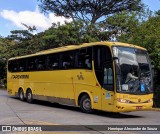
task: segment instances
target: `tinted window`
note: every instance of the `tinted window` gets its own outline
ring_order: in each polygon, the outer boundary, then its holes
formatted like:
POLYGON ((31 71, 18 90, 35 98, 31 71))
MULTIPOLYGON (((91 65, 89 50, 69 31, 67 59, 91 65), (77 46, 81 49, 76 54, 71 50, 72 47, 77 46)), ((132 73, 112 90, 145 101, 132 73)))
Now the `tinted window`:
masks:
POLYGON ((94 63, 95 73, 98 81, 101 85, 102 87, 103 83, 103 74, 104 76, 103 64, 107 61, 112 61, 110 49, 108 47, 104 46, 94 46, 93 52, 95 53, 93 53, 94 57, 93 55, 94 59, 94 63))
POLYGON ((33 71, 37 70, 38 61, 37 61, 36 57, 31 57, 33 58, 27 58, 27 71, 33 71))
POLYGON ((46 62, 45 57, 46 56, 39 56, 36 58, 37 66, 37 70, 46 70, 46 65, 45 60, 46 62))
POLYGON ((19 67, 18 71, 23 72, 24 70, 25 72, 27 68, 26 67, 26 59, 22 59, 18 60, 19 62, 19 67))
POLYGON ((29 58, 23 59, 21 60, 24 61, 26 60, 26 71, 30 71, 45 70, 46 69, 45 56, 43 55, 39 56, 37 56, 29 58))
POLYGON ((95 46, 94 49, 94 63, 95 69, 99 69, 97 70, 101 69, 101 71, 103 67, 103 63, 106 61, 111 61, 112 57, 111 59, 111 53, 109 48, 105 46, 95 46))
POLYGON ((82 68, 88 69, 92 69, 92 47, 90 47, 88 48, 78 49, 73 51, 69 51, 58 53, 51 54, 45 55, 37 56, 26 58, 21 59, 17 60, 9 61, 8 64, 8 70, 14 72, 32 71, 37 71, 50 70, 65 69, 82 68))
POLYGON ((78 53, 77 54, 77 59, 78 61, 76 67, 80 68, 91 69, 92 69, 92 48, 90 47, 88 48, 84 48, 80 49, 78 53))
POLYGON ((19 67, 18 62, 17 60, 13 60, 12 62, 12 60, 8 62, 8 70, 11 72, 17 72, 19 67))
POLYGON ((113 90, 113 80, 114 82, 113 75, 113 70, 112 63, 106 62, 108 63, 105 63, 103 71, 104 75, 103 80, 103 87, 108 90, 113 90))
POLYGON ((73 51, 68 51, 70 52, 66 52, 62 53, 62 61, 61 59, 62 64, 60 65, 62 65, 62 69, 67 69, 74 68, 74 66, 75 56, 73 51))
POLYGON ((59 68, 59 55, 57 54, 52 54, 47 56, 48 58, 48 60, 47 65, 49 70, 54 70, 59 68))

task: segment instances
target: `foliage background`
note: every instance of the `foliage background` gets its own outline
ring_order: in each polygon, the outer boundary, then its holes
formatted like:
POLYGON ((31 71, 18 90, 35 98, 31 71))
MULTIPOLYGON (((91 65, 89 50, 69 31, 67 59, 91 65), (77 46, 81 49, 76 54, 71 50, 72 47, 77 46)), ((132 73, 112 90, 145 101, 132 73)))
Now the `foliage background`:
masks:
MULTIPOLYGON (((6 79, 6 70, 7 60, 11 57, 29 54, 39 51, 43 50, 72 44, 77 45, 85 42, 106 41, 118 41, 123 42, 130 43, 144 47, 148 50, 152 63, 157 71, 157 75, 160 75, 160 11, 153 13, 147 9, 141 0, 132 1, 128 0, 123 0, 119 3, 115 0, 110 0, 107 4, 107 0, 91 0, 89 4, 87 0, 81 0, 82 4, 76 3, 77 1, 70 0, 71 3, 66 3, 65 7, 62 5, 58 9, 52 7, 56 6, 54 2, 60 1, 62 0, 38 0, 41 2, 40 7, 43 12, 53 12, 58 15, 72 18, 74 20, 70 23, 65 23, 65 25, 55 24, 53 23, 51 27, 45 31, 37 34, 33 34, 37 27, 33 27, 22 24, 26 26, 26 30, 17 30, 11 31, 11 33, 8 37, 4 37, 0 36, 0 79, 6 79), (71 4, 73 4, 71 11, 71 4), (113 2, 115 4, 113 7, 113 2), (118 8, 118 4, 120 5, 118 8), (103 10, 99 10, 103 8, 103 10)), ((157 77, 155 82, 160 83, 159 77, 157 77)))

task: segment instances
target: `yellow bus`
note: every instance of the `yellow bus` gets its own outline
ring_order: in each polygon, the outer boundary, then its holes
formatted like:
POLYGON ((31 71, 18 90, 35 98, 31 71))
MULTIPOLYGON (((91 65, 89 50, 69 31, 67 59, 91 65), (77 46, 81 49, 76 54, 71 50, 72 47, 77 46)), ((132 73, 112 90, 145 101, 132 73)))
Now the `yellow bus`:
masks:
POLYGON ((135 45, 116 42, 96 42, 92 43, 85 43, 81 45, 74 45, 61 47, 42 51, 29 55, 16 57, 8 59, 7 84, 8 94, 19 97, 22 102, 25 98, 30 104, 34 99, 47 101, 52 103, 56 103, 80 107, 83 112, 89 113, 93 111, 94 109, 99 110, 113 112, 124 112, 140 110, 147 110, 152 108, 153 102, 152 100, 153 96, 153 85, 150 61, 146 49, 135 45))

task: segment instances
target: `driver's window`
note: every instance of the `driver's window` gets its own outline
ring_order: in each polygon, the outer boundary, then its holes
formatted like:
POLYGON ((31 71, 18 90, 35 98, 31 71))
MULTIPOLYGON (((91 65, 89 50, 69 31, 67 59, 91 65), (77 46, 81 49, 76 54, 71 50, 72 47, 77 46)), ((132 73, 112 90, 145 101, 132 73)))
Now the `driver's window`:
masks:
POLYGON ((114 82, 113 75, 113 69, 111 64, 106 64, 104 67, 103 71, 104 73, 103 82, 103 86, 106 90, 110 90, 113 91, 113 80, 114 82))

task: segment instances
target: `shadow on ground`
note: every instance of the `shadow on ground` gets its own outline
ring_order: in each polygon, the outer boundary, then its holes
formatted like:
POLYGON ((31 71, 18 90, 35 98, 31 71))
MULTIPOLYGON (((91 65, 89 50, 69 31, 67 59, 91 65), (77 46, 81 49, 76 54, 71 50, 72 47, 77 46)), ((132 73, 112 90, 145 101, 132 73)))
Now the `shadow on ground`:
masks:
MULTIPOLYGON (((90 114, 95 115, 111 118, 117 118, 121 119, 129 118, 133 119, 131 118, 139 118, 137 119, 142 118, 144 117, 142 116, 133 115, 132 113, 119 113, 107 112, 95 110, 93 113, 90 114)), ((34 100, 34 101, 33 103, 37 105, 40 105, 48 107, 52 107, 60 109, 68 110, 76 112, 81 112, 80 108, 78 107, 69 106, 63 105, 56 103, 52 103, 44 101, 34 100)), ((20 101, 18 98, 14 97, 9 97, 12 99, 16 99, 20 101)), ((23 103, 27 103, 25 100, 23 103)))

